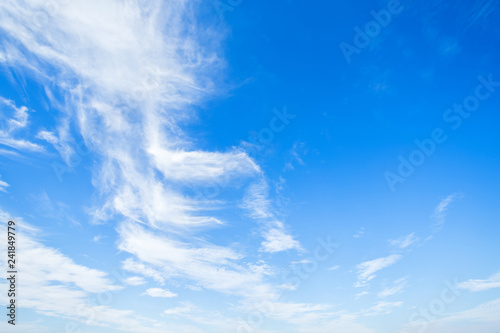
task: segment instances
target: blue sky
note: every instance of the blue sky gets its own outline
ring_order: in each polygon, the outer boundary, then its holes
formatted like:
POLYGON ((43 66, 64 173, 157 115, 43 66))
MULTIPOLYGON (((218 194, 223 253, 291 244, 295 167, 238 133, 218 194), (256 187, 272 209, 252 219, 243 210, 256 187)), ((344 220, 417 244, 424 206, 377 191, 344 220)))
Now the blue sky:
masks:
MULTIPOLYGON (((499 204, 499 131, 500 85, 498 3, 490 0, 421 3, 414 1, 273 1, 66 1, 4 0, 0 5, 0 220, 4 230, 9 219, 18 222, 19 293, 17 326, 0 323, 1 332, 189 332, 419 333, 454 332, 498 333, 500 326, 499 204)), ((7 305, 6 293, 1 292, 0 304, 7 305)), ((6 256, 0 256, 0 265, 5 268, 6 256)))

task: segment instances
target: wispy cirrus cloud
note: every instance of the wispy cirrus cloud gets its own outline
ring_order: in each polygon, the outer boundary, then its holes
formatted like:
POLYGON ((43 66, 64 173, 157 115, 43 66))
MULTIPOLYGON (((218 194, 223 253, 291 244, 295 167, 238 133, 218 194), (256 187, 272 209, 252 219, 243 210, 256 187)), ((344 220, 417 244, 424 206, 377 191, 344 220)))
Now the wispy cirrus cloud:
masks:
MULTIPOLYGON (((198 104, 216 91, 212 76, 224 62, 217 54, 217 46, 222 36, 207 25, 202 27, 195 21, 194 6, 191 2, 177 1, 166 3, 155 1, 122 3, 117 1, 75 1, 62 3, 55 14, 46 3, 26 1, 7 1, 2 4, 1 28, 7 35, 2 60, 8 66, 25 68, 43 83, 50 79, 66 96, 65 108, 60 111, 58 128, 41 130, 36 137, 53 145, 67 163, 74 153, 69 143, 74 141, 71 132, 76 132, 93 152, 101 157, 102 164, 94 171, 94 183, 105 202, 94 209, 93 215, 96 221, 105 220, 117 214, 135 221, 145 221, 157 228, 180 232, 193 228, 218 226, 224 222, 217 217, 206 214, 217 206, 205 197, 190 197, 179 191, 178 185, 228 184, 232 179, 260 176, 260 167, 242 150, 229 149, 224 152, 213 152, 197 149, 181 126, 196 118, 192 105, 198 104), (41 11, 54 15, 44 26, 43 34, 38 33, 36 24, 30 19, 41 11), (19 43, 23 46, 24 52, 15 47, 19 43)), ((299 247, 298 243, 289 236, 282 223, 264 231, 263 249, 276 252, 299 247)))
MULTIPOLYGON (((214 78, 224 64, 218 48, 224 35, 196 18, 197 3, 193 1, 99 1, 95 0, 60 2, 56 12, 48 2, 8 0, 0 3, 0 28, 4 33, 0 50, 2 64, 15 69, 21 69, 46 87, 46 97, 54 103, 56 124, 39 130, 36 137, 53 146, 68 164, 75 152, 71 146, 76 140, 83 142, 97 162, 93 170, 93 183, 98 195, 91 213, 95 224, 117 217, 126 221, 118 225, 119 249, 133 255, 121 263, 124 269, 162 285, 169 279, 175 279, 208 289, 243 297, 274 297, 274 287, 266 282, 267 270, 254 268, 260 263, 240 263, 246 256, 227 246, 213 244, 203 240, 200 230, 223 226, 226 221, 213 212, 233 203, 189 194, 203 186, 230 186, 234 180, 237 184, 260 183, 264 176, 261 167, 243 150, 230 147, 215 152, 200 149, 183 127, 196 119, 195 107, 221 89, 214 78), (49 14, 50 20, 39 22, 32 21, 40 12, 49 14)), ((252 217, 260 224, 263 240, 258 250, 271 253, 301 248, 282 221, 276 218, 270 204, 252 217)), ((268 191, 250 186, 244 201, 256 209, 270 202, 268 191)))
POLYGON ((155 277, 159 281, 164 281, 168 279, 186 279, 196 283, 200 287, 232 295, 236 295, 248 298, 276 298, 274 287, 264 281, 269 272, 265 269, 256 269, 256 265, 242 265, 237 263, 245 256, 227 247, 216 246, 205 242, 191 243, 185 243, 171 239, 165 234, 151 231, 142 226, 131 223, 124 223, 118 229, 120 236, 119 249, 135 255, 144 265, 136 270, 133 261, 124 262, 124 268, 138 274, 143 274, 150 277, 155 277), (142 269, 149 268, 149 272, 142 269))
POLYGON ((433 212, 432 219, 434 220, 434 224, 432 226, 433 231, 436 232, 440 231, 442 229, 445 222, 446 217, 448 208, 450 204, 451 204, 456 200, 462 197, 463 197, 463 195, 456 193, 454 193, 441 200, 437 207, 434 210, 434 214, 433 212))
POLYGON ((11 186, 6 182, 1 180, 0 181, 0 192, 5 192, 7 191, 7 187, 11 186))
POLYGON ((43 152, 44 150, 43 146, 25 139, 18 136, 18 132, 27 128, 29 124, 28 118, 29 116, 28 112, 29 112, 28 108, 25 106, 16 107, 14 101, 0 97, 0 110, 2 114, 0 118, 0 144, 19 151, 34 152, 43 152))
POLYGON ((283 222, 279 221, 272 209, 272 203, 269 197, 269 184, 262 178, 250 185, 247 190, 241 206, 251 218, 261 223, 263 230, 262 234, 265 240, 262 243, 261 251, 272 253, 293 249, 301 251, 303 250, 300 244, 293 236, 289 234, 283 222))
POLYGON ((353 238, 361 238, 365 233, 365 228, 363 227, 361 227, 359 231, 355 234, 354 233, 353 238))
POLYGON ((365 315, 368 316, 384 315, 388 314, 392 312, 394 308, 401 307, 403 304, 403 302, 390 302, 380 301, 366 311, 365 315))
POLYGON ((392 286, 387 287, 385 288, 380 292, 376 295, 380 298, 387 298, 387 297, 401 293, 406 288, 407 284, 408 277, 404 277, 393 282, 392 286))
POLYGON ((370 261, 366 261, 361 263, 356 266, 358 275, 358 280, 354 286, 359 287, 367 285, 369 281, 376 277, 375 273, 383 269, 393 265, 404 257, 401 255, 394 254, 389 256, 376 259, 370 261))
POLYGON ((369 294, 369 292, 368 291, 364 291, 362 292, 361 292, 355 295, 354 299, 357 300, 362 297, 369 294))
POLYGON ((484 291, 495 288, 500 288, 500 271, 486 279, 480 280, 482 279, 472 279, 462 282, 457 285, 458 288, 468 290, 473 292, 477 292, 484 291))
MULTIPOLYGON (((500 328, 500 322, 498 319, 500 316, 500 299, 494 299, 494 300, 483 303, 469 309, 457 312, 444 314, 438 317, 432 316, 430 321, 425 322, 425 331, 430 333, 449 332, 465 333, 470 332, 475 332, 496 333, 500 328)), ((404 332, 413 333, 421 332, 424 322, 422 321, 416 321, 415 323, 411 323, 403 327, 404 332)))
POLYGON ((414 232, 398 239, 393 240, 389 240, 388 243, 392 246, 400 249, 404 249, 415 243, 419 241, 419 239, 415 234, 414 232))
MULTIPOLYGON (((44 245, 36 236, 40 234, 40 230, 0 209, 0 225, 4 225, 8 220, 15 220, 17 230, 23 230, 22 234, 18 233, 16 241, 19 246, 18 255, 24 259, 18 263, 18 269, 22 274, 22 278, 18 282, 18 288, 24 292, 19 295, 19 301, 24 308, 32 309, 43 314, 72 321, 76 321, 89 326, 105 326, 124 331, 146 331, 154 333, 175 331, 154 320, 135 315, 132 310, 121 310, 105 305, 99 305, 99 302, 91 302, 90 298, 97 298, 97 295, 118 293, 124 288, 105 272, 79 264, 58 250, 44 245)), ((7 304, 6 293, 0 297, 0 303, 7 304)), ((3 268, 6 264, 6 258, 0 257, 0 264, 3 268)), ((1 247, 7 246, 7 238, 0 240, 1 247)), ((0 282, 0 288, 7 288, 6 282, 0 282)))

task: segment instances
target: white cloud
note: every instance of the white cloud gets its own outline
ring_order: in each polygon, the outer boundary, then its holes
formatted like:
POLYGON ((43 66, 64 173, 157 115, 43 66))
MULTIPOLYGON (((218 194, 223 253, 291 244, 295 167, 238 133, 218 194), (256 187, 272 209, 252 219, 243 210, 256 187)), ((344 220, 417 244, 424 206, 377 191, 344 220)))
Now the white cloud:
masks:
POLYGON ((262 251, 267 252, 274 253, 288 250, 293 249, 301 250, 302 249, 299 242, 294 239, 291 235, 287 234, 284 228, 279 227, 282 224, 278 224, 277 228, 270 229, 264 233, 265 241, 262 242, 262 251))
MULTIPOLYGON (((76 153, 74 147, 75 145, 70 135, 69 130, 67 127, 67 121, 63 121, 63 125, 58 127, 58 135, 54 134, 54 132, 43 130, 38 132, 36 136, 37 139, 43 140, 51 144, 55 148, 66 163, 71 166, 74 164, 74 159, 82 158, 81 156, 75 157, 76 153)), ((85 155, 87 153, 85 150, 85 155)))
POLYGON ((434 223, 432 226, 433 231, 436 232, 442 229, 443 225, 444 225, 447 213, 447 210, 450 204, 454 202, 457 199, 462 197, 462 195, 460 194, 454 193, 441 200, 437 207, 436 207, 432 216, 434 223))
POLYGON ((378 297, 381 298, 385 298, 403 292, 407 284, 407 281, 408 277, 405 277, 394 281, 393 286, 388 287, 379 292, 378 297))
POLYGON ((130 258, 125 260, 122 264, 122 268, 127 271, 142 275, 151 278, 155 281, 159 283, 160 285, 164 285, 165 279, 163 275, 157 270, 153 268, 149 265, 147 265, 142 262, 137 261, 130 258))
POLYGON ((162 298, 173 298, 179 296, 175 293, 171 292, 171 291, 159 288, 149 288, 151 289, 147 289, 145 293, 142 294, 157 298, 161 297, 162 298))
POLYGON ((0 97, 0 112, 5 120, 2 124, 0 120, 0 144, 22 151, 35 152, 43 152, 44 148, 37 144, 24 139, 19 138, 18 132, 27 128, 28 126, 28 108, 25 106, 17 107, 14 102, 14 101, 0 97))
POLYGON ((54 134, 54 133, 47 131, 41 131, 37 134, 37 138, 42 139, 53 145, 56 145, 59 141, 59 140, 54 134))
POLYGON ((167 3, 155 1, 137 2, 101 1, 65 1, 43 27, 43 35, 36 32, 32 19, 42 12, 52 13, 51 3, 4 1, 0 13, 0 26, 7 35, 3 52, 8 66, 27 68, 39 81, 62 88, 67 97, 60 114, 56 136, 53 129, 40 131, 38 137, 54 145, 68 163, 74 151, 67 146, 75 140, 70 134, 69 126, 74 123, 88 148, 101 156, 102 165, 94 169, 94 184, 107 201, 95 211, 95 216, 108 218, 115 214, 121 214, 133 220, 145 220, 156 227, 169 228, 216 225, 222 223, 217 218, 202 215, 200 206, 209 209, 206 203, 187 197, 177 190, 171 182, 206 182, 252 175, 260 168, 242 151, 212 152, 197 150, 179 125, 195 118, 191 107, 216 90, 209 77, 221 63, 213 48, 219 41, 219 35, 208 27, 198 27, 191 3, 182 1, 167 3), (22 45, 29 54, 20 53, 15 45, 22 45), (205 33, 211 37, 204 38, 205 33))
POLYGON ((333 271, 337 270, 341 267, 339 265, 335 265, 335 266, 328 268, 328 270, 333 271))
POLYGON ((491 322, 495 322, 500 325, 499 317, 500 319, 500 299, 496 299, 491 301, 481 304, 474 308, 460 312, 452 314, 441 320, 444 322, 463 321, 491 322))
POLYGON ((468 290, 474 292, 484 291, 487 290, 495 288, 500 288, 500 272, 499 272, 484 280, 474 279, 473 279, 457 284, 458 288, 468 290))
POLYGON ((7 192, 6 189, 6 188, 10 186, 9 184, 4 181, 0 180, 0 192, 7 192))
POLYGON ((175 316, 188 314, 192 312, 197 309, 194 305, 188 302, 184 302, 182 306, 165 310, 164 313, 169 316, 175 316))
POLYGON ((304 156, 308 154, 308 150, 305 143, 303 142, 295 141, 292 148, 290 151, 290 155, 291 155, 290 161, 285 164, 284 171, 288 171, 295 170, 294 162, 302 166, 306 164, 303 160, 303 156, 304 156))
POLYGON ((404 237, 394 240, 390 240, 388 241, 391 246, 396 247, 402 249, 404 249, 408 247, 419 240, 419 238, 415 236, 415 233, 410 233, 410 234, 404 237))
POLYGON ((143 278, 138 276, 134 276, 132 277, 127 278, 123 281, 128 285, 135 286, 146 284, 146 280, 143 278))
POLYGON ((144 227, 131 223, 123 223, 118 230, 120 236, 119 249, 133 254, 145 264, 135 262, 129 259, 123 267, 135 273, 155 277, 162 280, 171 279, 185 279, 193 281, 200 287, 234 295, 238 295, 248 298, 275 298, 275 293, 270 285, 263 282, 264 277, 268 274, 268 269, 256 269, 255 265, 238 265, 237 261, 243 259, 242 255, 231 249, 202 242, 189 244, 174 240, 157 231, 153 233, 144 227), (143 268, 149 268, 149 272, 143 268))
POLYGON ((291 264, 292 266, 302 264, 308 264, 312 262, 311 260, 305 259, 301 259, 303 260, 296 261, 292 261, 291 264))
MULTIPOLYGON (((123 261, 123 268, 142 276, 150 277, 161 284, 170 279, 192 280, 200 287, 245 297, 273 298, 275 294, 274 288, 264 281, 268 270, 256 268, 247 262, 241 263, 245 256, 228 247, 214 245, 199 239, 198 228, 219 227, 224 223, 212 211, 219 208, 219 201, 191 195, 193 189, 206 185, 224 186, 228 182, 242 178, 263 179, 261 168, 244 152, 230 148, 219 151, 206 151, 199 148, 183 128, 196 118, 194 108, 219 89, 212 80, 224 63, 217 54, 222 36, 211 27, 201 24, 195 12, 198 5, 191 1, 119 1, 77 0, 58 3, 57 11, 53 11, 51 1, 8 0, 0 2, 0 29, 4 32, 0 49, 2 64, 28 74, 42 85, 62 91, 64 102, 57 111, 57 125, 38 131, 38 138, 52 144, 68 162, 74 151, 69 146, 81 137, 86 147, 97 156, 92 181, 101 199, 91 211, 97 222, 119 215, 125 222, 119 226, 119 249, 136 256, 123 261), (32 19, 41 13, 48 13, 49 19, 40 26, 32 19)), ((272 218, 261 222, 264 239, 261 249, 270 253, 300 248, 300 244, 288 233, 284 224, 276 219, 271 209, 272 218)), ((11 137, 0 137, 8 146, 34 150, 44 148, 23 139, 13 142, 11 137)), ((76 295, 62 293, 63 297, 83 298, 88 289, 76 295)), ((88 283, 92 287, 92 282, 78 280, 73 283, 88 283)), ((125 312, 113 318, 132 314, 125 312)), ((62 307, 57 310, 66 313, 62 307)))
POLYGON ((267 183, 264 179, 259 179, 248 187, 241 207, 247 211, 250 217, 260 222, 263 226, 264 230, 262 234, 265 240, 262 243, 261 251, 273 253, 294 249, 301 251, 303 250, 299 242, 291 235, 287 232, 285 226, 282 222, 278 221, 272 209, 272 204, 269 198, 269 187, 267 183))
POLYGON ((26 106, 16 107, 14 101, 0 97, 0 105, 5 113, 5 109, 7 109, 13 113, 12 118, 8 119, 7 124, 7 132, 13 132, 18 129, 26 127, 28 123, 28 109, 26 106))
POLYGON ((366 228, 362 227, 354 236, 353 234, 353 238, 358 238, 362 237, 365 232, 364 229, 366 228))
POLYGON ((407 333, 416 333, 421 332, 424 326, 425 332, 432 333, 448 332, 461 333, 477 332, 486 333, 494 333, 499 332, 500 328, 500 299, 496 299, 477 306, 468 310, 443 315, 436 319, 427 322, 423 317, 418 317, 416 321, 405 325, 401 331, 407 333))
MULTIPOLYGON (((100 305, 99 296, 106 295, 113 295, 121 291, 123 287, 112 282, 112 278, 107 273, 78 264, 58 250, 46 246, 34 239, 40 232, 19 218, 15 218, 0 209, 0 224, 4 224, 9 220, 15 220, 17 228, 24 231, 18 234, 17 241, 19 250, 18 255, 23 259, 19 261, 18 269, 22 274, 18 288, 23 291, 19 296, 18 301, 26 308, 35 310, 40 314, 79 321, 82 327, 87 326, 105 326, 124 331, 141 331, 154 333, 165 332, 175 332, 166 327, 160 328, 161 324, 145 318, 134 315, 133 311, 115 309, 109 306, 100 305), (159 324, 158 328, 152 327, 159 324)), ((6 294, 1 294, 0 303, 5 304, 7 300, 6 294)), ((6 247, 6 239, 0 239, 0 247, 6 247)), ((5 258, 0 257, 0 266, 4 267, 6 263, 5 258)), ((0 288, 5 289, 7 285, 2 280, 0 288)))
POLYGON ((368 295, 369 293, 368 291, 364 291, 362 292, 361 292, 355 295, 354 299, 357 300, 363 296, 368 295))
POLYGON ((387 257, 384 257, 369 261, 363 262, 357 265, 358 273, 358 282, 354 285, 357 287, 363 286, 365 285, 376 276, 375 273, 398 262, 403 256, 394 254, 387 257))
POLYGON ((97 243, 101 242, 99 241, 104 237, 101 235, 97 235, 93 237, 93 242, 97 243))
POLYGON ((392 312, 394 308, 401 307, 403 304, 403 302, 386 302, 382 301, 380 302, 379 302, 368 310, 365 314, 365 315, 370 316, 380 315, 384 315, 388 314, 392 312))
POLYGON ((374 333, 375 331, 363 325, 356 322, 359 316, 355 314, 343 313, 338 313, 337 318, 335 319, 317 321, 311 320, 308 324, 304 325, 298 329, 298 332, 309 333, 327 332, 344 333, 374 333))
POLYGON ((28 108, 25 106, 17 107, 13 101, 0 97, 0 110, 2 113, 3 118, 5 118, 5 122, 0 122, 0 144, 13 148, 20 151, 37 152, 45 151, 43 147, 37 144, 24 139, 19 138, 18 131, 25 129, 28 125, 28 108))
POLYGON ((260 180, 253 183, 247 188, 245 196, 242 203, 241 207, 247 211, 250 217, 254 219, 262 220, 269 219, 274 219, 274 215, 272 211, 271 204, 269 197, 269 186, 264 179, 260 179, 260 180))
MULTIPOLYGON (((272 311, 267 314, 274 319, 291 323, 297 325, 305 325, 316 322, 316 323, 323 319, 328 319, 336 314, 330 311, 331 305, 321 304, 294 303, 288 302, 276 302, 272 304, 272 311)), ((253 309, 254 312, 257 309, 253 309)))
POLYGON ((233 151, 226 153, 218 153, 198 151, 181 151, 183 150, 169 151, 159 147, 152 147, 148 151, 153 157, 157 167, 163 174, 167 178, 175 181, 190 182, 215 182, 224 185, 228 183, 232 177, 251 175, 261 170, 250 157, 245 153, 241 151, 233 151))

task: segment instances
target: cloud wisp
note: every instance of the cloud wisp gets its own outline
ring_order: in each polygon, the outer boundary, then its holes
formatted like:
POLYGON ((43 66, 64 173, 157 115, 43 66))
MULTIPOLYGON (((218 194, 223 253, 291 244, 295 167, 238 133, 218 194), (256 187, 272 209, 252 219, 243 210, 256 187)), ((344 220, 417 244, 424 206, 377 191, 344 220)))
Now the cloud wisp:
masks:
POLYGON ((432 218, 434 221, 432 228, 433 232, 437 232, 441 230, 443 227, 446 219, 448 207, 456 200, 462 197, 462 195, 460 194, 455 193, 450 195, 440 201, 439 205, 435 208, 432 218))
MULTIPOLYGON (((122 268, 137 275, 125 281, 124 285, 139 286, 150 280, 161 286, 170 280, 246 299, 275 299, 276 287, 266 281, 272 272, 264 262, 250 263, 246 255, 226 245, 216 245, 204 240, 200 232, 226 224, 215 212, 234 203, 191 194, 203 186, 251 185, 242 191, 245 208, 261 230, 261 246, 255 251, 274 253, 293 249, 302 250, 299 242, 290 235, 284 222, 277 218, 270 200, 263 170, 243 149, 231 147, 218 151, 208 151, 198 148, 184 127, 197 119, 195 107, 217 93, 218 83, 213 79, 225 65, 218 48, 224 34, 197 19, 197 3, 193 1, 99 1, 95 0, 58 2, 57 9, 50 2, 6 0, 0 4, 0 28, 4 33, 0 49, 0 62, 5 66, 26 72, 45 88, 46 97, 55 109, 55 125, 44 125, 34 137, 43 144, 15 141, 12 136, 18 128, 27 126, 28 114, 26 108, 17 108, 8 101, 0 101, 16 112, 7 132, 0 132, 0 143, 16 149, 21 147, 41 152, 51 145, 69 166, 76 155, 75 142, 82 142, 97 163, 92 170, 92 181, 97 193, 95 204, 89 211, 94 224, 117 219, 118 248, 132 256, 122 262, 122 268), (50 20, 34 20, 41 12, 50 15, 50 20)), ((145 294, 154 297, 175 297, 178 293, 158 288, 148 288, 145 294)), ((65 294, 76 305, 91 289, 65 294)), ((66 307, 54 307, 45 310, 61 316, 71 316, 66 307)), ((119 322, 121 316, 134 316, 128 312, 119 313, 109 308, 109 317, 119 322)), ((89 281, 73 281, 84 288, 89 281)), ((58 256, 50 251, 37 249, 44 254, 58 256)), ((131 327, 138 327, 138 320, 131 327)))
POLYGON ((459 283, 457 286, 461 289, 468 290, 472 292, 477 292, 484 291, 496 288, 500 288, 500 271, 486 279, 480 280, 482 279, 471 279, 467 281, 459 283))
POLYGON ((393 265, 404 257, 401 255, 394 254, 389 256, 376 259, 370 261, 366 261, 359 264, 356 267, 358 271, 358 280, 355 285, 357 287, 367 286, 368 282, 375 278, 377 272, 383 269, 393 265))

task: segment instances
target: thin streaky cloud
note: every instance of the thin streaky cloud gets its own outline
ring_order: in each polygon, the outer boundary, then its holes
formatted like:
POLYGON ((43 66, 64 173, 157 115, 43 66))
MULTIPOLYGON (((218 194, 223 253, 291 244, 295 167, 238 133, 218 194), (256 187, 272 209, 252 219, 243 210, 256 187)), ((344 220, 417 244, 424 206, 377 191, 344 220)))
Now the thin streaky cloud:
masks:
POLYGON ((388 243, 392 246, 400 249, 404 249, 415 243, 419 241, 419 237, 415 236, 415 232, 414 232, 398 239, 393 240, 389 240, 388 243))
POLYGON ((448 208, 452 203, 458 199, 463 197, 463 194, 454 193, 441 200, 437 207, 434 210, 432 217, 434 221, 432 228, 434 232, 440 231, 443 227, 445 223, 448 208))
POLYGON ((382 290, 382 291, 377 294, 378 298, 386 298, 390 296, 402 293, 407 286, 407 283, 408 277, 404 277, 393 282, 392 286, 387 287, 382 290))
POLYGON ((355 285, 356 287, 360 287, 368 284, 369 281, 376 277, 376 273, 381 270, 388 267, 393 265, 404 257, 401 255, 394 254, 389 256, 376 259, 370 261, 366 261, 359 264, 355 267, 357 268, 358 280, 355 285))
POLYGON ((6 182, 2 180, 0 180, 0 191, 3 192, 7 192, 7 189, 10 185, 6 182))
POLYGON ((491 289, 500 288, 500 271, 486 279, 480 280, 482 279, 472 279, 462 282, 457 285, 460 289, 468 290, 472 292, 477 292, 489 290, 491 289))

